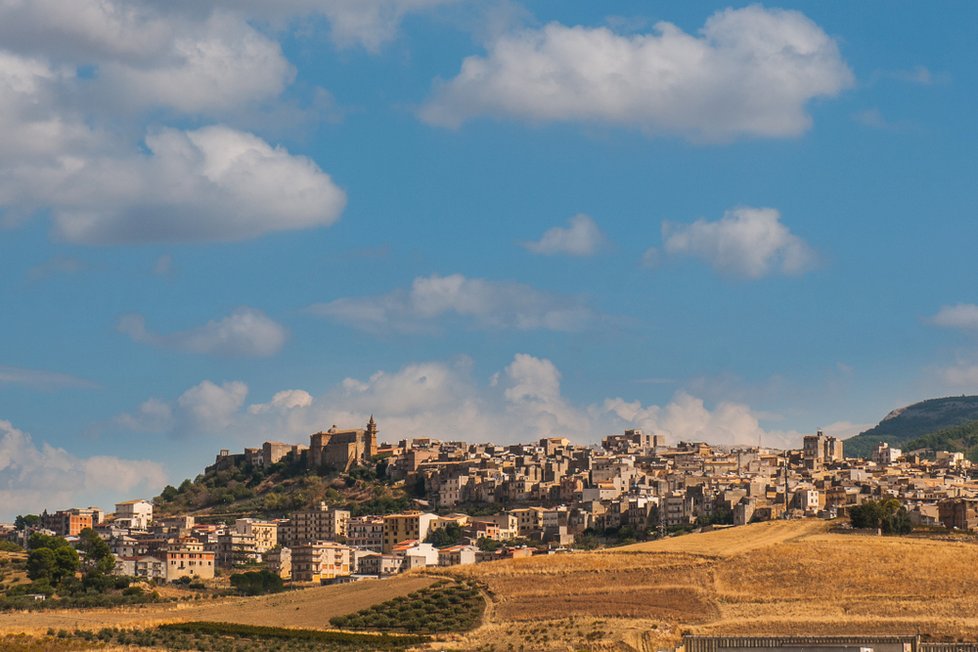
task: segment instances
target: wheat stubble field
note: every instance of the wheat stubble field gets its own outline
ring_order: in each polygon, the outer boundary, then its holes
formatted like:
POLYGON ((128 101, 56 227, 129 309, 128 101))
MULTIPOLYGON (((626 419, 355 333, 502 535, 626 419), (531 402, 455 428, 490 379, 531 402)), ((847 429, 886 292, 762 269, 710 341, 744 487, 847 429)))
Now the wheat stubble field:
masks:
POLYGON ((452 569, 453 574, 477 578, 487 584, 495 599, 490 621, 465 642, 477 650, 488 639, 500 650, 523 643, 526 649, 623 649, 650 650, 678 641, 682 633, 766 635, 791 634, 925 634, 936 638, 978 640, 978 546, 973 539, 954 541, 828 533, 828 523, 813 520, 764 523, 591 553, 577 553, 452 569))

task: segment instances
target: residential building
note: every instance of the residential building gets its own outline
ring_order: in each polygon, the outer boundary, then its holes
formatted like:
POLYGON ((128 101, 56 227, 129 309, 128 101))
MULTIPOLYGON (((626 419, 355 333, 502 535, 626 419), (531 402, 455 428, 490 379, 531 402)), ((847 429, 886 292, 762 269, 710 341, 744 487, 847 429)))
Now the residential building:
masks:
POLYGON ((405 513, 384 515, 384 528, 382 552, 390 553, 397 544, 409 540, 423 541, 428 535, 430 524, 437 519, 437 515, 418 511, 410 511, 405 513))
POLYGON ((340 576, 346 576, 352 574, 352 549, 348 546, 333 542, 316 542, 316 543, 300 545, 292 548, 292 579, 301 582, 320 582, 334 579, 340 576))
POLYGON ((165 579, 169 582, 185 577, 203 580, 215 578, 215 552, 205 550, 204 544, 190 539, 184 539, 167 548, 164 553, 163 560, 165 564, 165 579))
POLYGON ((275 547, 278 543, 277 539, 278 527, 278 523, 255 520, 251 518, 240 518, 235 520, 235 531, 240 534, 253 537, 255 548, 258 553, 263 553, 275 547))
POLYGON ((354 547, 363 548, 378 551, 382 550, 384 543, 384 518, 379 516, 350 517, 347 527, 347 544, 354 547))
POLYGON ((325 502, 321 502, 318 509, 300 511, 290 514, 288 522, 280 524, 278 538, 282 544, 293 548, 298 545, 307 544, 319 541, 335 541, 348 535, 349 511, 327 506, 325 502))
POLYGON ((146 500, 132 500, 115 504, 114 523, 135 530, 147 530, 153 519, 153 507, 152 503, 146 500))

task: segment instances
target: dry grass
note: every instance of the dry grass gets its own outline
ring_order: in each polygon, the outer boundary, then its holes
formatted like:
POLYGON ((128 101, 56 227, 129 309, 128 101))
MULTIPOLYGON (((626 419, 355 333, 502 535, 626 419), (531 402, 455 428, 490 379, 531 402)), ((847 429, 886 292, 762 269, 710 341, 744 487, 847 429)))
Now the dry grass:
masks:
POLYGON ((776 521, 753 524, 743 527, 732 527, 701 534, 678 536, 660 540, 612 549, 610 554, 618 554, 622 552, 679 552, 715 556, 731 557, 783 543, 825 533, 828 528, 826 521, 816 520, 805 520, 801 521, 776 521))
POLYGON ((679 537, 594 553, 579 553, 452 569, 451 573, 478 578, 488 585, 496 600, 489 624, 455 645, 467 649, 487 649, 566 650, 655 650, 677 641, 683 631, 707 634, 796 634, 921 633, 943 639, 978 640, 978 547, 975 543, 833 534, 825 522, 812 520, 767 523, 679 537))
POLYGON ((22 569, 27 558, 27 554, 14 552, 0 551, 0 592, 13 587, 19 584, 24 584, 30 582, 26 574, 22 569), (14 570, 14 568, 19 568, 22 570, 14 570))
POLYGON ((151 605, 140 608, 42 611, 27 613, 0 613, 0 633, 44 633, 48 628, 61 629, 98 629, 104 627, 144 627, 173 622, 210 621, 315 629, 329 629, 329 618, 355 612, 380 602, 429 586, 435 579, 414 574, 383 581, 365 581, 352 584, 312 588, 268 596, 187 603, 176 605, 151 605))

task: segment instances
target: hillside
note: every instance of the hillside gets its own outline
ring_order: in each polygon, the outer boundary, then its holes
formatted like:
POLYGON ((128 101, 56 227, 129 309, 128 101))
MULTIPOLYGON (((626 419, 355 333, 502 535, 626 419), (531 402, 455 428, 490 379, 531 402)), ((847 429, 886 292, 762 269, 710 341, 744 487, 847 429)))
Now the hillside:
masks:
POLYGON ((886 442, 893 446, 905 448, 908 442, 938 431, 956 427, 978 420, 978 396, 959 396, 926 400, 891 412, 876 426, 845 441, 845 455, 852 457, 868 457, 879 442, 886 442))
POLYGON ((907 537, 885 537, 831 533, 825 521, 805 520, 769 522, 595 552, 555 555, 446 569, 448 575, 474 578, 487 584, 494 600, 489 622, 452 649, 480 649, 480 641, 494 641, 495 649, 563 650, 568 649, 630 649, 651 651, 675 644, 683 632, 718 635, 769 635, 920 634, 934 639, 978 640, 978 601, 970 587, 978 580, 978 547, 971 536, 959 542, 907 537))
POLYGON ((191 514, 200 519, 218 519, 239 516, 280 517, 291 511, 315 507, 321 502, 349 509, 356 515, 365 513, 382 514, 404 510, 411 505, 412 499, 402 486, 388 482, 386 478, 386 462, 382 461, 375 466, 354 468, 348 473, 308 470, 302 459, 293 463, 282 461, 266 469, 248 464, 243 464, 219 470, 211 467, 193 480, 187 479, 177 487, 168 486, 153 500, 157 515, 191 514))
POLYGON ((904 445, 907 450, 915 450, 924 448, 936 451, 944 450, 964 453, 966 458, 974 462, 978 462, 978 421, 972 421, 960 426, 943 429, 912 440, 904 445))

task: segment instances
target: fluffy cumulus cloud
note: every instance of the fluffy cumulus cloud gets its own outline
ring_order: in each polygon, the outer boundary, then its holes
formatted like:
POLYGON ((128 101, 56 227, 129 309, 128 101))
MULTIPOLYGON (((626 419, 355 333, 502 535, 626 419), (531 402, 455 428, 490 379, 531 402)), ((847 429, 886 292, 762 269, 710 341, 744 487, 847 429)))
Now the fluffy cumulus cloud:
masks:
POLYGON ((570 219, 567 227, 554 227, 547 230, 538 241, 521 243, 524 248, 536 254, 549 255, 563 254, 575 256, 590 256, 596 253, 604 242, 604 238, 599 228, 593 219, 585 214, 578 214, 570 219))
POLYGON ((328 226, 337 220, 347 201, 344 193, 314 161, 289 152, 252 133, 218 122, 277 102, 295 74, 276 41, 250 24, 248 15, 212 6, 189 10, 146 2, 121 3, 110 0, 0 0, 0 220, 9 225, 39 212, 50 212, 58 236, 73 243, 100 244, 236 241, 272 232, 328 226), (146 128, 147 121, 172 118, 189 118, 206 125, 196 129, 146 128))
POLYGON ((944 327, 971 331, 978 330, 978 304, 961 304, 943 306, 930 320, 933 324, 944 327))
POLYGON ((251 26, 243 16, 217 9, 202 17, 151 6, 143 2, 121 2, 110 0, 3 0, 0 4, 0 42, 8 52, 43 59, 67 72, 70 67, 85 66, 93 73, 84 76, 70 75, 70 84, 60 87, 59 99, 80 105, 97 96, 103 109, 114 110, 161 107, 183 112, 208 114, 236 108, 242 104, 274 98, 291 82, 294 72, 277 43, 251 26))
POLYGON ((121 494, 155 494, 165 481, 165 473, 160 465, 152 461, 124 459, 110 456, 78 457, 63 449, 44 444, 39 445, 26 433, 16 428, 8 421, 0 420, 0 519, 9 520, 19 513, 36 512, 44 508, 63 508, 115 500, 121 494))
POLYGON ((816 261, 815 253, 803 240, 791 232, 781 221, 780 213, 776 209, 743 207, 729 211, 718 221, 697 220, 691 224, 663 223, 663 252, 653 248, 645 253, 645 261, 650 264, 658 264, 665 256, 698 258, 722 274, 747 279, 754 279, 773 274, 799 274, 812 268, 816 261))
MULTIPOLYGON (((800 433, 765 429, 761 422, 765 416, 742 403, 723 401, 711 406, 692 394, 681 390, 665 405, 647 405, 617 397, 576 404, 563 394, 560 371, 551 360, 519 353, 504 368, 484 381, 473 376, 471 361, 465 358, 450 362, 430 361, 410 364, 394 371, 381 370, 365 378, 348 378, 316 396, 304 390, 291 389, 276 393, 269 401, 244 405, 247 388, 241 383, 226 383, 221 388, 208 381, 190 389, 172 403, 168 429, 173 435, 205 431, 187 417, 187 409, 193 409, 208 424, 207 433, 248 445, 272 438, 301 442, 311 433, 335 424, 342 427, 364 424, 372 414, 381 425, 383 438, 393 441, 406 437, 431 435, 446 439, 514 443, 559 433, 581 443, 595 442, 605 435, 635 426, 666 435, 671 440, 703 440, 719 444, 755 444, 760 440, 766 446, 799 445, 800 433)), ((164 411, 155 403, 137 410, 157 415, 164 411)), ((133 424, 120 421, 119 426, 133 428, 133 424)))
POLYGON ((248 386, 240 381, 229 381, 218 385, 211 381, 206 380, 188 389, 177 398, 176 405, 182 426, 188 426, 195 432, 219 431, 231 425, 234 417, 244 404, 248 393, 248 386))
POLYGON ((313 404, 313 396, 304 390, 291 389, 277 392, 268 403, 259 403, 250 405, 248 410, 250 414, 261 414, 276 411, 283 411, 306 408, 313 404))
POLYGON ((152 333, 146 329, 144 317, 137 315, 129 315, 121 319, 118 327, 120 331, 128 335, 135 341, 161 347, 197 353, 233 357, 261 357, 270 356, 280 351, 287 338, 287 330, 261 311, 243 306, 222 319, 210 321, 199 327, 190 330, 164 335, 152 333))
POLYGON ((834 41, 819 26, 799 12, 753 6, 740 9, 726 9, 711 16, 698 34, 689 34, 667 22, 658 23, 651 34, 620 35, 607 28, 568 27, 554 22, 542 28, 503 35, 489 45, 487 55, 466 57, 456 78, 436 84, 433 96, 421 111, 422 118, 431 124, 454 127, 475 116, 486 115, 538 122, 562 121, 615 124, 638 128, 650 134, 678 134, 702 141, 726 141, 740 136, 781 137, 801 135, 812 123, 805 106, 815 98, 835 96, 853 83, 853 76, 834 41))
POLYGON ((664 434, 670 441, 689 440, 726 444, 757 445, 759 441, 763 446, 784 447, 797 444, 801 437, 801 433, 774 431, 767 431, 761 427, 758 416, 746 405, 734 402, 721 402, 712 410, 708 409, 703 400, 680 390, 666 406, 644 406, 639 402, 629 402, 618 398, 605 401, 602 407, 604 411, 614 415, 623 421, 649 431, 664 434))
POLYGON ((436 275, 415 278, 410 288, 374 297, 342 298, 312 306, 307 310, 312 314, 365 330, 379 332, 390 331, 411 332, 437 330, 440 320, 451 318, 463 319, 478 328, 497 329, 573 331, 585 330, 598 318, 580 299, 550 294, 516 282, 497 282, 454 274, 446 276, 436 275))
POLYGON ((15 206, 26 212, 49 205, 58 235, 69 242, 88 244, 111 244, 157 242, 205 242, 242 240, 273 232, 328 226, 337 220, 345 205, 345 193, 311 160, 271 145, 257 136, 225 127, 213 126, 190 131, 164 129, 146 138, 147 153, 135 155, 76 157, 51 166, 11 163, 0 181, 0 205, 15 206))

